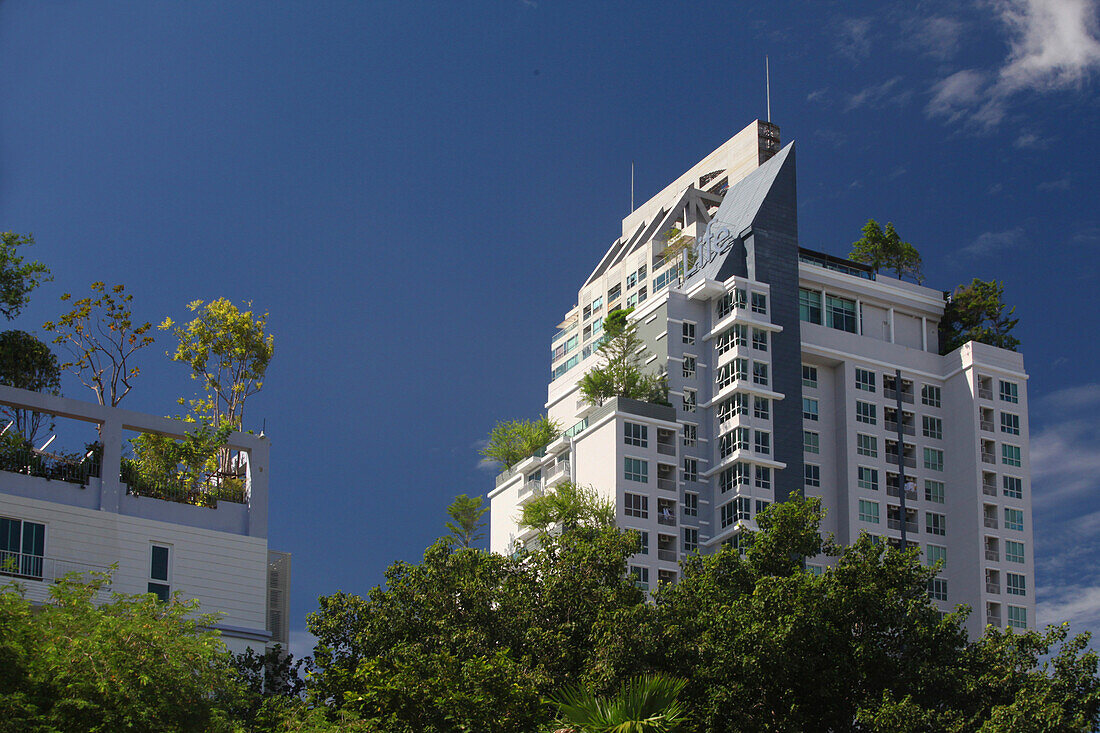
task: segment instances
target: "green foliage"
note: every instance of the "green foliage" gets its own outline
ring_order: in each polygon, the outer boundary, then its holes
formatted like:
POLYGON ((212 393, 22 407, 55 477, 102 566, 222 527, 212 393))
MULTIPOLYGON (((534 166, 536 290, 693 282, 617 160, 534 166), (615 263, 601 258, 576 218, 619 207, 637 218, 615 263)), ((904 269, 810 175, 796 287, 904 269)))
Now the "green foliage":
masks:
POLYGON ((578 687, 567 688, 552 702, 558 709, 561 723, 577 727, 586 733, 668 733, 678 729, 685 720, 684 706, 675 700, 686 683, 682 680, 659 674, 648 674, 639 676, 625 683, 616 696, 609 698, 600 698, 578 687))
POLYGON ((892 223, 888 223, 884 231, 874 219, 869 219, 862 229, 863 235, 861 239, 853 243, 853 249, 848 258, 853 261, 870 265, 876 273, 881 269, 892 270, 899 279, 906 276, 913 277, 918 284, 923 281, 921 256, 916 248, 911 244, 901 240, 892 223))
POLYGON ((1021 342, 1010 334, 1020 319, 1013 319, 1014 307, 1007 309, 1003 300, 1004 284, 994 281, 987 282, 976 278, 968 285, 957 287, 946 303, 943 318, 940 325, 941 333, 941 354, 948 354, 971 340, 1014 351, 1021 342))
POLYGON ((122 460, 122 478, 134 494, 212 507, 217 505, 218 499, 242 503, 244 499, 242 479, 218 470, 217 457, 225 447, 232 429, 226 422, 218 430, 208 423, 191 421, 196 425, 181 439, 154 433, 143 433, 130 441, 136 458, 122 460))
POLYGON ((229 731, 234 729, 226 710, 241 693, 223 643, 209 627, 218 621, 217 616, 197 614, 197 602, 160 602, 152 595, 131 596, 115 595, 98 606, 94 599, 103 594, 108 578, 104 573, 87 584, 67 579, 50 586, 50 601, 35 608, 14 585, 0 588, 0 731, 81 731, 106 733, 123 730, 160 731, 229 731))
POLYGON ((470 497, 465 494, 459 494, 447 510, 453 521, 447 521, 445 525, 454 540, 460 547, 467 548, 484 537, 484 527, 485 523, 482 517, 489 510, 489 506, 483 506, 483 497, 470 497))
POLYGON ((223 297, 207 304, 200 300, 190 303, 187 309, 199 315, 183 327, 176 327, 170 318, 160 324, 159 329, 173 331, 179 342, 172 359, 187 364, 192 370, 192 378, 202 382, 207 398, 191 403, 196 415, 206 415, 209 423, 219 426, 226 423, 240 430, 246 399, 262 389, 264 376, 273 354, 273 336, 266 333, 267 313, 257 318, 250 310, 243 311, 223 297))
MULTIPOLYGON (((133 296, 124 293, 124 286, 120 284, 108 289, 102 281, 91 284, 92 296, 72 301, 73 308, 54 322, 45 322, 43 328, 56 334, 53 343, 60 344, 70 352, 73 360, 61 364, 60 369, 71 371, 87 387, 92 390, 101 405, 116 406, 132 388, 132 381, 141 371, 128 363, 135 352, 152 344, 154 340, 148 333, 152 323, 134 324, 130 303, 133 296)), ((61 296, 62 302, 71 302, 73 295, 66 293, 61 296)))
POLYGON ((29 301, 29 293, 43 282, 52 280, 49 269, 43 264, 37 261, 27 262, 19 252, 19 248, 33 246, 35 242, 33 235, 22 235, 12 232, 0 232, 0 312, 8 321, 16 318, 29 301))
POLYGON ((596 352, 602 357, 602 362, 588 371, 580 380, 580 391, 586 401, 594 405, 600 405, 610 399, 619 397, 667 404, 668 384, 665 375, 644 372, 644 356, 639 351, 644 344, 642 339, 637 334, 635 324, 629 321, 628 316, 632 309, 618 309, 609 313, 604 323, 605 334, 596 352))
POLYGON ((615 525, 615 506, 613 500, 604 498, 593 487, 582 487, 566 480, 542 495, 531 499, 523 505, 519 526, 544 531, 556 526, 568 530, 579 527, 590 528, 609 528, 615 525))
POLYGON ((686 252, 684 264, 686 270, 690 270, 694 267, 696 260, 696 252, 694 248, 695 238, 682 235, 681 230, 673 227, 665 235, 666 245, 659 255, 663 266, 680 260, 682 254, 686 252))
POLYGON ((533 421, 525 420, 502 421, 497 423, 489 434, 486 446, 479 452, 484 458, 501 463, 504 467, 509 469, 517 463, 541 450, 561 434, 561 426, 544 415, 533 421))
POLYGON ((284 720, 293 716, 305 690, 305 682, 301 675, 301 669, 305 660, 294 661, 293 656, 277 644, 261 654, 250 648, 243 653, 231 656, 231 663, 242 685, 242 693, 232 712, 234 719, 245 724, 249 731, 274 731, 280 729, 284 720))
MULTIPOLYGON (((11 330, 0 333, 0 384, 43 393, 61 395, 60 370, 56 357, 48 346, 30 334, 19 330, 11 330)), ((0 406, 0 416, 13 421, 13 429, 28 442, 34 443, 43 427, 53 428, 51 416, 29 410, 0 406)))

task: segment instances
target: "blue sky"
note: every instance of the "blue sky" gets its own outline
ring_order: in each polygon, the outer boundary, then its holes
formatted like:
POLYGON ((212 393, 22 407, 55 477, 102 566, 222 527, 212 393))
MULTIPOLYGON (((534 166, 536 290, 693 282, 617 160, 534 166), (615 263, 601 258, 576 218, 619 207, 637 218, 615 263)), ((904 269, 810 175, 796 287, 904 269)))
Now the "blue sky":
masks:
MULTIPOLYGON (((532 0, 471 3, 287 2, 187 3, 0 0, 0 229, 35 233, 36 253, 56 274, 14 326, 33 331, 60 312, 59 295, 101 280, 126 283, 138 318, 181 320, 186 302, 223 296, 268 311, 277 348, 264 391, 249 402, 247 422, 272 438, 271 544, 294 554, 293 627, 300 630, 321 593, 368 590, 395 559, 414 560, 443 529, 446 506, 455 493, 485 493, 493 478, 478 466, 477 445, 497 419, 535 416, 545 399, 549 337, 630 208, 630 162, 636 161, 636 196, 642 201, 764 111, 763 56, 771 58, 772 118, 798 147, 801 242, 843 256, 868 217, 891 221, 924 254, 926 283, 946 290, 975 277, 1005 281, 1029 371, 1040 619, 1100 629, 1100 504, 1100 387, 1095 309, 1100 263, 1097 151, 1100 52, 1096 4, 1081 0, 995 0, 979 4, 848 2, 744 4, 566 3, 532 0)), ((164 335, 139 361, 144 374, 123 406, 167 415, 193 387, 183 368, 161 356, 172 345, 164 335)), ((65 394, 92 398, 74 379, 65 394)))

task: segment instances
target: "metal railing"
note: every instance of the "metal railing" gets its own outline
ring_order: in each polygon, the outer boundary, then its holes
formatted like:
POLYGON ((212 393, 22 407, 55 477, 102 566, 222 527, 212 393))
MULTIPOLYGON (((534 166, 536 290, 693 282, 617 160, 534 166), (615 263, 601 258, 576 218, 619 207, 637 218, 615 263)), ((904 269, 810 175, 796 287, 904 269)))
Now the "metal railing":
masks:
POLYGON ((987 561, 994 561, 996 562, 1000 560, 1000 555, 998 550, 986 549, 985 552, 985 557, 987 561))
MULTIPOLYGON (((899 487, 887 484, 886 491, 887 495, 895 497, 899 497, 900 495, 899 487)), ((916 489, 906 490, 906 499, 917 500, 918 498, 918 493, 916 489)))
POLYGON ((990 496, 997 496, 997 489, 995 484, 987 484, 983 483, 982 488, 984 494, 990 496))
POLYGON ((665 478, 657 477, 657 487, 659 490, 670 491, 676 491, 677 487, 675 478, 665 478))
POLYGON ((990 594, 1000 594, 1000 588, 999 583, 995 583, 987 581, 986 584, 986 592, 990 594))
POLYGON ((542 490, 542 480, 528 480, 519 491, 520 495, 524 495, 528 493, 540 494, 542 490))
POLYGON ((658 442, 656 445, 658 453, 666 455, 676 455, 676 447, 674 442, 668 443, 658 442))
MULTIPOLYGON (((896 465, 898 464, 898 457, 896 453, 886 452, 885 456, 886 462, 896 465)), ((916 468, 916 457, 907 455, 904 459, 904 466, 916 468)))
POLYGON ((41 452, 29 447, 25 448, 12 447, 0 450, 0 470, 85 486, 90 478, 98 478, 101 472, 98 454, 71 457, 57 456, 41 452))
POLYGON ((998 521, 996 517, 984 516, 984 527, 989 528, 998 529, 998 521))
POLYGON ((677 559, 677 554, 676 550, 658 549, 657 554, 659 560, 666 561, 670 561, 675 562, 677 559))
POLYGON ((80 581, 85 582, 92 579, 92 573, 104 573, 108 571, 108 567, 78 561, 0 550, 0 575, 15 577, 25 579, 53 582, 71 574, 77 574, 80 581))
POLYGON ((992 400, 993 398, 993 393, 991 388, 978 387, 978 397, 983 399, 992 400))
POLYGON ((671 526, 675 526, 676 522, 675 515, 671 513, 667 515, 663 514, 658 514, 657 520, 659 524, 664 525, 671 526))
POLYGON ((554 479, 563 474, 567 476, 570 474, 570 462, 568 460, 557 462, 554 466, 550 467, 547 472, 547 481, 554 479))
POLYGON ((165 479, 151 479, 137 475, 136 471, 127 468, 125 463, 120 480, 126 487, 126 493, 132 496, 145 497, 210 508, 216 508, 219 502, 247 504, 248 488, 247 476, 240 474, 212 474, 199 481, 188 479, 169 480, 165 479))
MULTIPOLYGON (((914 404, 914 397, 912 391, 906 391, 902 390, 901 399, 903 403, 914 404)), ((893 388, 884 388, 883 393, 885 398, 890 399, 897 400, 897 391, 893 388)))
POLYGON ((997 627, 1001 627, 1001 616, 998 614, 991 614, 987 613, 987 625, 992 625, 997 627))
POLYGON ((983 452, 981 454, 981 460, 986 463, 992 464, 996 465, 995 454, 993 453, 983 452))
POLYGON ((994 432, 995 430, 993 421, 989 420, 980 420, 980 429, 987 432, 994 432))
MULTIPOLYGON (((884 420, 884 426, 887 432, 896 435, 898 431, 898 425, 896 421, 888 420, 884 420)), ((907 435, 915 436, 915 428, 913 424, 907 423, 902 423, 902 432, 907 435)))
MULTIPOLYGON (((889 529, 901 530, 901 520, 897 519, 888 519, 887 524, 889 529)), ((918 525, 914 522, 906 522, 906 529, 907 533, 919 533, 918 525)))

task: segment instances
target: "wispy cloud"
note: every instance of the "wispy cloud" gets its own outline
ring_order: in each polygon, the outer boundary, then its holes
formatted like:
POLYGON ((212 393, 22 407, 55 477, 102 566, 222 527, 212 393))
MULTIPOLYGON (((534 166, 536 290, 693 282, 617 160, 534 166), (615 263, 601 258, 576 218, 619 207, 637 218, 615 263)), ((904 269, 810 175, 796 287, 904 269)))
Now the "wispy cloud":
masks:
POLYGON ((896 76, 883 82, 869 86, 850 96, 845 110, 850 111, 863 106, 880 107, 890 104, 895 105, 903 105, 911 96, 911 92, 907 90, 898 90, 898 86, 902 79, 902 76, 896 76))
POLYGON ((943 117, 950 121, 963 120, 984 129, 995 127, 1003 120, 1013 97, 1027 91, 1043 93, 1081 86, 1100 66, 1100 42, 1097 38, 1096 8, 1090 0, 995 0, 989 4, 1008 33, 1010 50, 1001 67, 995 70, 969 69, 958 71, 935 83, 930 89, 931 99, 926 108, 928 117, 943 117))
POLYGON ((946 61, 954 57, 959 51, 965 26, 959 19, 943 16, 913 18, 902 25, 912 43, 925 54, 942 61, 946 61))
POLYGON ((806 101, 812 103, 825 102, 828 90, 827 86, 813 91, 807 94, 806 101))
POLYGON ((1044 149, 1049 145, 1049 140, 1041 137, 1032 132, 1022 132, 1016 139, 1013 144, 1015 148, 1024 149, 1044 149))
POLYGON ((857 63, 868 56, 871 50, 871 40, 870 35, 872 27, 872 22, 870 18, 849 18, 841 21, 836 37, 836 49, 842 55, 857 63))
POLYGON ((1059 179, 1051 181, 1045 181, 1038 184, 1036 188, 1040 191, 1060 191, 1069 190, 1071 183, 1068 175, 1059 179))
POLYGON ((1019 249, 1025 246, 1028 240, 1022 226, 997 232, 985 232, 979 235, 975 240, 958 251, 956 255, 962 258, 985 256, 998 252, 1019 249))

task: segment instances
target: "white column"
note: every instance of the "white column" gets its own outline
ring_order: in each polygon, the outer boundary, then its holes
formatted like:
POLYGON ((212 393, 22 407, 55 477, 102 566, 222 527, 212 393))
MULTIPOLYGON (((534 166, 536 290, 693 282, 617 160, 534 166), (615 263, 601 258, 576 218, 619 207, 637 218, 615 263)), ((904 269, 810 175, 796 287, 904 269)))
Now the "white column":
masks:
POLYGON ((927 320, 925 316, 921 316, 922 337, 921 341, 922 345, 922 350, 927 351, 927 320))
POLYGON ((895 331, 894 312, 894 308, 890 306, 889 311, 889 342, 894 344, 895 340, 895 331))

